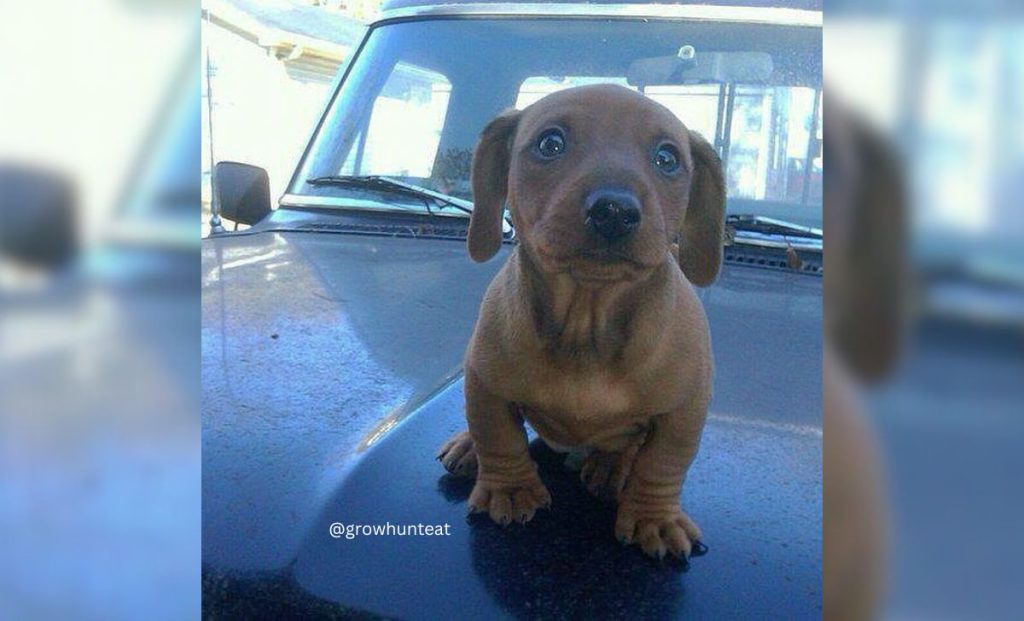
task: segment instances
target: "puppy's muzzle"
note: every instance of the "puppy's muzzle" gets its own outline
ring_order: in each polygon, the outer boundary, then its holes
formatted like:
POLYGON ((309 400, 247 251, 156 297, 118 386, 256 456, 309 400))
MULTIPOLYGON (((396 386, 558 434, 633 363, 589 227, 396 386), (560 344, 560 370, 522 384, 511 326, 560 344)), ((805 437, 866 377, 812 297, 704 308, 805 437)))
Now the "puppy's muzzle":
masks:
POLYGON ((585 220, 588 226, 605 239, 610 241, 617 240, 627 237, 639 228, 641 220, 641 212, 639 202, 631 193, 615 190, 598 190, 590 194, 585 201, 585 220))

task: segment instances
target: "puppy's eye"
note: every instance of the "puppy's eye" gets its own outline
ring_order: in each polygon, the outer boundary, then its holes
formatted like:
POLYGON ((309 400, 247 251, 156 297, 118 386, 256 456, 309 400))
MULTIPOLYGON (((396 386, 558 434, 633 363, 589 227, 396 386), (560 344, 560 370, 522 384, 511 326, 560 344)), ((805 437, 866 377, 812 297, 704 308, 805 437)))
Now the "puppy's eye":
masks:
POLYGON ((680 162, 678 153, 674 146, 670 145, 662 145, 656 152, 654 160, 655 165, 664 173, 674 173, 680 168, 680 162))
POLYGON ((565 152, 566 148, 564 135, 562 131, 556 128, 546 130, 540 136, 537 143, 537 150, 542 157, 549 159, 557 157, 565 152))

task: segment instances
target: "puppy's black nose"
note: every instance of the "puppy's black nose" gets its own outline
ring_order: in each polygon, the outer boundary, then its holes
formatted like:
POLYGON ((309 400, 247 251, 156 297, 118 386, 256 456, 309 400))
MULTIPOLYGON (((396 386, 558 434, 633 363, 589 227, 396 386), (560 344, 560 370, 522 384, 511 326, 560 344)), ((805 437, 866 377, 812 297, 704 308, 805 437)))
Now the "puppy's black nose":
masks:
POLYGON ((607 240, 614 240, 622 238, 632 233, 639 227, 641 219, 641 213, 638 200, 630 193, 619 191, 603 190, 592 193, 586 200, 585 209, 586 222, 590 227, 607 240))

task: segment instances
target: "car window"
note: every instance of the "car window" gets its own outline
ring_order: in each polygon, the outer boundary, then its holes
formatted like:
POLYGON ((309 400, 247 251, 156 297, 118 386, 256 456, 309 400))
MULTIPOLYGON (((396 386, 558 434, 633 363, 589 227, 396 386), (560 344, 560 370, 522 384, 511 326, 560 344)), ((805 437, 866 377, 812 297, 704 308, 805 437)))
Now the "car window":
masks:
POLYGON ((808 191, 808 198, 813 202, 821 202, 823 161, 820 151, 820 91, 806 87, 737 86, 735 93, 730 144, 726 159, 728 192, 731 197, 788 203, 804 203, 804 186, 808 191))
POLYGON ((399 63, 384 85, 379 96, 375 99, 367 128, 359 133, 355 144, 337 173, 345 175, 370 174, 430 178, 441 137, 441 132, 451 92, 451 84, 443 75, 408 63, 399 63))
POLYGON ((514 107, 521 110, 538 101, 549 94, 575 87, 596 84, 614 84, 629 88, 626 78, 581 76, 533 76, 524 80, 520 86, 514 107))
MULTIPOLYGON (((690 129, 696 131, 710 140, 714 139, 719 111, 718 99, 720 92, 719 85, 689 85, 650 86, 643 89, 644 94, 670 109, 690 129)), ((553 77, 536 76, 527 78, 520 87, 515 106, 518 109, 523 109, 547 95, 558 91, 580 86, 602 83, 614 84, 635 90, 641 89, 629 85, 626 78, 577 76, 553 77)))
POLYGON ((672 110, 683 122, 715 146, 727 168, 730 212, 764 215, 811 226, 821 225, 820 91, 821 30, 813 27, 655 20, 517 19, 471 18, 401 22, 375 27, 352 64, 297 172, 284 202, 295 204, 314 196, 317 205, 393 208, 397 201, 406 209, 425 209, 422 200, 357 188, 307 183, 310 178, 326 175, 381 175, 471 201, 470 170, 473 149, 485 124, 510 107, 523 108, 558 90, 594 83, 612 83, 636 89, 672 110), (683 47, 692 47, 696 53, 770 57, 771 64, 761 83, 740 83, 715 75, 692 78, 656 74, 640 88, 632 69, 645 62, 677 56, 683 47))
POLYGON ((720 86, 715 84, 693 84, 684 85, 650 86, 645 89, 644 93, 673 112, 691 130, 698 132, 710 142, 715 143, 716 131, 719 115, 719 98, 724 95, 720 86))

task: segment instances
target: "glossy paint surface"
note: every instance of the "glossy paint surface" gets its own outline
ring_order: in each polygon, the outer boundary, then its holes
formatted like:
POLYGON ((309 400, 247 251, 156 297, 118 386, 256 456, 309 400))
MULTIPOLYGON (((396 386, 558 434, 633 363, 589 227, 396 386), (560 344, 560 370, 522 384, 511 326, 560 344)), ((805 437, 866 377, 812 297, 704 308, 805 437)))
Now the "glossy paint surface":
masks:
POLYGON ((447 477, 433 454, 446 437, 465 426, 460 365, 485 288, 508 252, 481 266, 470 262, 461 241, 272 231, 206 240, 203 250, 203 520, 204 612, 238 598, 288 599, 287 611, 355 610, 400 618, 628 615, 805 618, 821 616, 821 278, 728 264, 716 284, 699 292, 709 317, 716 360, 715 394, 701 449, 686 482, 682 504, 704 530, 708 554, 692 560, 688 572, 677 564, 653 562, 613 539, 614 509, 590 498, 561 458, 535 441, 533 449, 554 499, 553 508, 527 525, 502 529, 487 521, 464 518, 470 484, 447 477), (332 524, 449 524, 449 536, 331 538, 328 531, 332 524), (213 576, 236 587, 207 587, 213 576))

